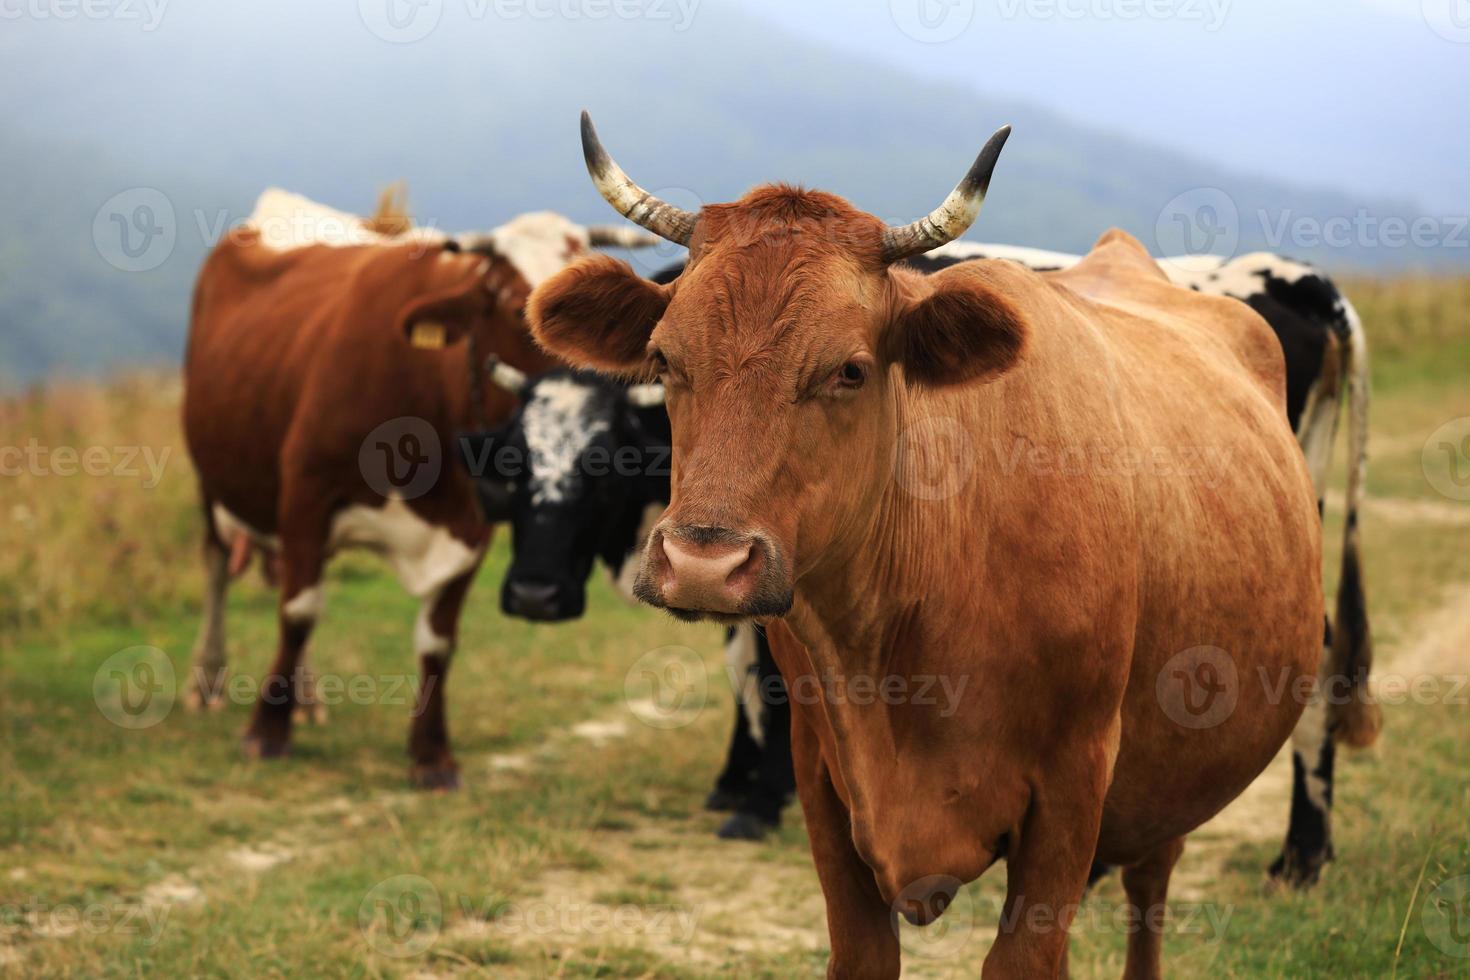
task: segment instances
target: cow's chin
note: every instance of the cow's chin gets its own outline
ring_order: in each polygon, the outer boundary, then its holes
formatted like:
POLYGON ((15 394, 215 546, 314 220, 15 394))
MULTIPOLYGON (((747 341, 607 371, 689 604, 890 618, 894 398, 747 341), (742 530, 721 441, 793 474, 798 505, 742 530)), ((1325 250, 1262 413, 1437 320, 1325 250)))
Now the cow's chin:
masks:
POLYGON ((734 625, 753 620, 765 621, 783 616, 789 611, 793 603, 793 593, 789 587, 783 590, 769 589, 758 590, 741 603, 735 611, 672 607, 663 598, 659 590, 646 575, 640 575, 634 585, 633 594, 639 600, 649 605, 666 611, 675 618, 685 622, 713 622, 725 625, 734 625))

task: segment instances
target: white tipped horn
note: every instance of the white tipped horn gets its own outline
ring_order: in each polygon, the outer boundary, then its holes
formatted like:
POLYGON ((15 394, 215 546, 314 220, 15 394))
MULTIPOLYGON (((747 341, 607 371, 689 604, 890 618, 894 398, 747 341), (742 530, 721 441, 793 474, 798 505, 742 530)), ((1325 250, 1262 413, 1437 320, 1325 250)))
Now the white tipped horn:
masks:
POLYGON ((634 182, 603 149, 587 111, 581 113, 581 136, 586 167, 598 191, 620 214, 657 235, 674 243, 687 246, 691 240, 698 215, 667 203, 654 196, 634 182))
POLYGON ((905 226, 890 226, 883 235, 882 258, 887 262, 892 262, 942 246, 963 235, 979 215, 999 155, 1010 133, 1010 126, 1004 126, 989 139, 965 176, 943 202, 928 215, 905 226))
POLYGON ((653 247, 662 243, 663 239, 655 235, 627 227, 614 225, 594 225, 587 228, 590 246, 597 248, 614 247, 632 249, 653 247))
POLYGON ((626 393, 627 401, 635 407, 644 408, 649 408, 661 406, 665 404, 666 393, 663 385, 659 383, 642 383, 629 386, 626 393))
POLYGON ((519 396, 524 392, 528 382, 527 375, 493 355, 487 361, 490 378, 498 386, 510 393, 519 396))

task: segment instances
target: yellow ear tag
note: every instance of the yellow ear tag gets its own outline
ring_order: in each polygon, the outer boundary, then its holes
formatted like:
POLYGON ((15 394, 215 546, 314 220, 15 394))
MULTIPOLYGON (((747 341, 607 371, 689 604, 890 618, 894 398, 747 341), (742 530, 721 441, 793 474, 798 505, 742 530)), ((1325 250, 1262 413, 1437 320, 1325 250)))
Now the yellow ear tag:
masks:
POLYGON ((438 350, 444 348, 446 341, 446 329, 442 323, 431 321, 420 321, 414 324, 411 336, 411 342, 414 347, 422 349, 438 350))

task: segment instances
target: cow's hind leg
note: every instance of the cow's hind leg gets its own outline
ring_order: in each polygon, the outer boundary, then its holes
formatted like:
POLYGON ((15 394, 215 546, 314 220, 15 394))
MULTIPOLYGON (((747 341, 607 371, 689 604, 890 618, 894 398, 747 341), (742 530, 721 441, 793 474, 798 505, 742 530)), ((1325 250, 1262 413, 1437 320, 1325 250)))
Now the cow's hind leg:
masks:
POLYGON ((1330 832, 1335 746, 1329 727, 1330 721, 1327 699, 1337 696, 1341 679, 1335 677, 1331 656, 1331 634, 1328 626, 1325 652, 1315 696, 1302 713, 1292 734, 1293 788, 1288 830, 1282 852, 1268 870, 1272 878, 1298 888, 1306 888, 1316 883, 1323 867, 1333 856, 1330 832))
POLYGON ((1128 902, 1128 936, 1124 980, 1156 980, 1162 976, 1162 944, 1166 912, 1166 901, 1169 878, 1185 844, 1182 837, 1168 842, 1139 862, 1124 868, 1122 879, 1128 902))
POLYGON ((283 505, 281 528, 281 571, 282 585, 279 607, 279 643, 277 657, 261 683, 252 719, 243 739, 245 753, 258 758, 277 758, 289 753, 293 715, 299 703, 303 652, 323 606, 322 580, 330 516, 329 508, 315 499, 283 505))
POLYGON ((222 706, 222 695, 226 678, 226 655, 224 618, 229 578, 229 552, 219 535, 206 504, 205 513, 205 531, 202 551, 205 576, 201 624, 193 651, 190 675, 186 683, 184 702, 186 707, 195 710, 213 709, 222 706))
POLYGON ((409 753, 412 760, 411 779, 415 786, 425 789, 455 789, 459 784, 458 767, 451 750, 447 729, 444 687, 457 639, 459 619, 465 597, 475 576, 473 569, 456 577, 424 599, 415 628, 415 645, 420 665, 420 685, 410 733, 409 753))

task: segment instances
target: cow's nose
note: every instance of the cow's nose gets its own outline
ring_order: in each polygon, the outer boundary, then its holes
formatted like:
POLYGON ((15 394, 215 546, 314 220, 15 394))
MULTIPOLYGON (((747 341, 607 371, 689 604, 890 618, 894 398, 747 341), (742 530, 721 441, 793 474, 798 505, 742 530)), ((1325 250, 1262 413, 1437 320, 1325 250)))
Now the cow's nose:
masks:
POLYGON ((508 612, 533 620, 550 620, 559 618, 557 606, 559 588, 556 584, 528 581, 511 581, 508 588, 508 612))
POLYGON ((656 571, 657 585, 662 602, 670 608, 736 614, 755 586, 763 561, 763 550, 754 538, 721 529, 698 528, 696 533, 667 533, 657 537, 650 550, 658 549, 652 560, 663 567, 656 571))

